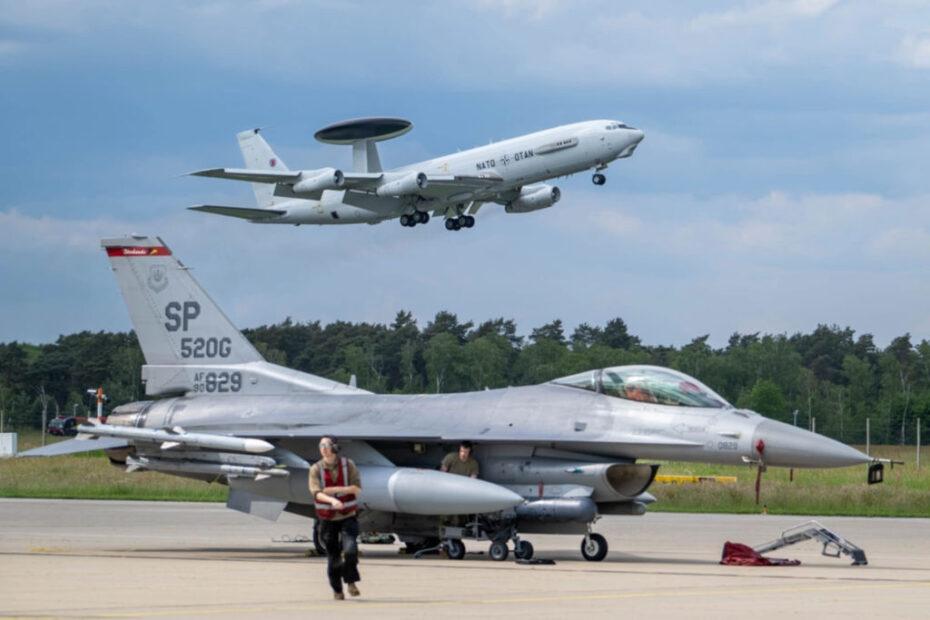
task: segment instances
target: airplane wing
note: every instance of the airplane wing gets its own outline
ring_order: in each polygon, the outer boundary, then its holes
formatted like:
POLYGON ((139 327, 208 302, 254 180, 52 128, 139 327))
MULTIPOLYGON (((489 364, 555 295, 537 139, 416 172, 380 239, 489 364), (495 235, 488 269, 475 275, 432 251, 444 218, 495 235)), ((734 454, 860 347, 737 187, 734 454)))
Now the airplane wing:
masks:
POLYGON ((487 175, 470 176, 459 175, 427 176, 428 186, 417 193, 424 198, 447 198, 457 195, 459 200, 472 200, 475 196, 491 190, 503 180, 499 177, 487 175))
MULTIPOLYGON (((281 438, 315 438, 325 435, 346 439, 373 441, 389 440, 394 441, 440 441, 453 442, 467 439, 484 443, 565 443, 588 444, 592 442, 592 437, 577 437, 574 433, 561 436, 549 434, 540 435, 533 433, 510 429, 504 432, 483 432, 473 433, 463 430, 450 433, 402 428, 395 426, 380 426, 334 423, 283 429, 254 429, 233 432, 236 437, 273 440, 281 438)), ((629 435, 618 435, 611 432, 608 442, 635 445, 687 447, 696 447, 704 444, 681 439, 657 436, 629 435)), ((598 438, 594 441, 604 441, 606 438, 598 438)))
POLYGON ((187 176, 197 176, 237 180, 260 183, 283 183, 288 182, 292 183, 298 181, 301 176, 301 171, 279 171, 247 169, 225 168, 215 168, 188 173, 187 176))
POLYGON ((18 457, 40 457, 55 456, 126 447, 128 443, 125 439, 110 437, 95 437, 79 436, 76 438, 54 443, 42 447, 29 450, 17 454, 18 457))
POLYGON ((286 210, 226 206, 212 205, 198 205, 187 208, 190 210, 200 211, 249 220, 261 220, 272 219, 286 213, 286 210))

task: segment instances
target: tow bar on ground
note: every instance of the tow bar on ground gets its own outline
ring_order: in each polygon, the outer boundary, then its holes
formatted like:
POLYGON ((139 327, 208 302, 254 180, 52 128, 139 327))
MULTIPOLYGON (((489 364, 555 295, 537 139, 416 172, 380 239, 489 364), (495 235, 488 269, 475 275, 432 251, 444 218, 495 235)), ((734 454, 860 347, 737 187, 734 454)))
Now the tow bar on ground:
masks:
POLYGON ((864 550, 825 526, 816 520, 811 520, 789 529, 783 531, 780 537, 770 542, 754 547, 755 552, 763 553, 810 539, 823 543, 822 555, 832 557, 839 558, 842 553, 851 556, 853 560, 852 566, 868 564, 864 550))

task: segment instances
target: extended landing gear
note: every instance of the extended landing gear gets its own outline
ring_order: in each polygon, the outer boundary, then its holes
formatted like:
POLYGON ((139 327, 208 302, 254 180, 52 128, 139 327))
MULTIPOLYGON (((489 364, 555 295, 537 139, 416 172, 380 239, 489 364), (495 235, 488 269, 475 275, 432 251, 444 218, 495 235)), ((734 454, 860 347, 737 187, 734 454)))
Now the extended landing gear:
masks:
POLYGON ((475 223, 475 218, 470 215, 461 215, 463 216, 445 219, 445 225, 446 229, 452 231, 457 231, 463 228, 472 228, 475 223))
POLYGON ((581 546, 581 552, 584 558, 589 561, 601 561, 606 557, 608 550, 608 545, 606 540, 602 535, 595 533, 589 533, 582 539, 581 546))
POLYGON ((424 211, 416 211, 411 214, 402 214, 400 217, 400 224, 405 227, 413 227, 418 224, 424 224, 428 222, 430 218, 429 213, 424 211))
POLYGON ((606 182, 606 176, 600 173, 595 173, 592 178, 593 183, 596 185, 604 185, 606 182))

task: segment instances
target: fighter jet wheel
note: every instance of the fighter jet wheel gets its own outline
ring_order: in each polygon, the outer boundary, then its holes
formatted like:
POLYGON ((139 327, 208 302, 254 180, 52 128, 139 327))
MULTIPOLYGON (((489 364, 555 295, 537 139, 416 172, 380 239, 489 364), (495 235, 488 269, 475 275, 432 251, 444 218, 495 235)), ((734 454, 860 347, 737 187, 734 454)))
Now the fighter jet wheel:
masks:
POLYGON ((497 561, 503 561, 507 559, 509 551, 505 542, 494 542, 490 545, 489 554, 492 560, 497 561))
POLYGON ((604 185, 606 182, 606 176, 600 173, 595 173, 592 178, 593 183, 596 185, 604 185))
POLYGON ((474 217, 470 215, 465 215, 467 216, 463 216, 463 226, 467 228, 471 228, 473 227, 475 222, 475 218, 474 217))
POLYGON ((466 550, 464 543, 459 539, 450 539, 446 541, 446 549, 449 559, 460 560, 464 558, 466 550))
POLYGON ((526 540, 519 540, 514 549, 514 554, 517 559, 528 560, 532 558, 534 554, 534 549, 532 544, 526 540))
POLYGON ((608 550, 608 545, 606 540, 601 534, 593 533, 586 538, 582 540, 581 547, 581 551, 584 558, 589 561, 601 561, 606 557, 608 550))

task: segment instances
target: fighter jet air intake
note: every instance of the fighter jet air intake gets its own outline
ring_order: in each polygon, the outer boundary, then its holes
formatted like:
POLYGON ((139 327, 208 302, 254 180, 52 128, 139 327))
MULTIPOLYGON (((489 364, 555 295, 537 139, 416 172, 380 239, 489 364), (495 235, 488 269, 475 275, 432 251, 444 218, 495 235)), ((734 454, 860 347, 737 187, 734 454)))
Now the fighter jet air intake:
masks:
MULTIPOLYGON (((532 558, 533 546, 524 536, 535 532, 579 535, 584 558, 599 561, 607 554, 607 542, 593 527, 600 515, 642 515, 655 499, 648 491, 659 467, 649 459, 798 468, 825 468, 874 463, 868 455, 832 439, 737 408, 696 379, 669 368, 640 365, 595 369, 537 385, 466 393, 415 395, 379 394, 268 363, 232 323, 159 237, 133 237, 102 240, 126 303, 145 358, 142 377, 149 400, 116 406, 105 422, 81 426, 80 437, 23 453, 27 456, 47 456, 100 449, 128 471, 148 470, 228 485, 228 507, 273 520, 284 510, 314 519, 314 502, 308 487, 308 472, 321 436, 337 437, 343 454, 356 462, 363 479, 359 519, 362 531, 392 532, 414 548, 437 536, 442 515, 471 515, 460 527, 445 527, 443 542, 450 557, 461 558, 465 552, 464 540, 488 540, 491 559, 532 558), (472 455, 481 466, 478 479, 437 470, 444 455, 467 440, 474 444, 472 455)), ((597 132, 594 124, 586 124, 574 136, 597 132)), ((633 135, 630 129, 602 129, 633 135)))
POLYGON ((562 197, 558 187, 541 182, 594 168, 593 183, 601 186, 607 181, 603 172, 613 160, 630 157, 644 136, 642 131, 615 120, 595 120, 556 127, 386 171, 382 169, 376 142, 403 135, 412 128, 412 123, 400 118, 378 117, 345 121, 326 126, 314 135, 320 142, 352 146, 354 171, 346 172, 333 167, 290 171, 255 129, 237 134, 246 168, 215 168, 190 173, 190 175, 252 182, 258 208, 198 204, 189 209, 245 219, 254 223, 281 224, 373 224, 397 217, 405 228, 427 223, 431 216, 444 218, 446 229, 455 231, 474 226, 479 207, 488 202, 503 205, 507 213, 525 213, 553 206, 562 197))

